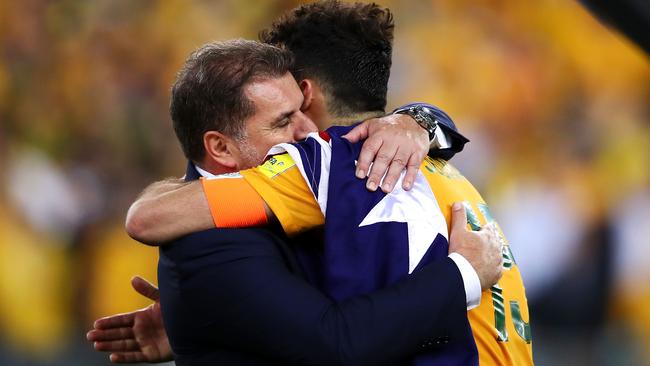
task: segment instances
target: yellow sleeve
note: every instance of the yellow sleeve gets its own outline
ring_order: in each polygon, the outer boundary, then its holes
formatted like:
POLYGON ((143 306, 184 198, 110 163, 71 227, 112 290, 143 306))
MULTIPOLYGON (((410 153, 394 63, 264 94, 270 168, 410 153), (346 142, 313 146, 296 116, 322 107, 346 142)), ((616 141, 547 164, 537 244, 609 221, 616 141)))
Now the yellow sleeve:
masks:
POLYGON ((271 209, 281 224, 285 232, 290 236, 324 224, 324 218, 317 201, 290 155, 285 153, 273 157, 260 166, 241 172, 245 179, 257 192, 271 209))

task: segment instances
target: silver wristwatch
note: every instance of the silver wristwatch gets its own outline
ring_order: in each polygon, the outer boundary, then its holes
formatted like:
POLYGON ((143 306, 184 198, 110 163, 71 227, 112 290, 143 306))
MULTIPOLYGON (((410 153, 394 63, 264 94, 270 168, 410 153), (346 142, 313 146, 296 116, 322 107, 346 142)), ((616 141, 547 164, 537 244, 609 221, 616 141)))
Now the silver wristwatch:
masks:
POLYGON ((428 132, 429 137, 429 141, 433 141, 436 136, 436 130, 438 127, 438 122, 433 115, 434 114, 425 110, 425 107, 418 105, 396 110, 393 114, 405 114, 410 116, 423 128, 428 132))

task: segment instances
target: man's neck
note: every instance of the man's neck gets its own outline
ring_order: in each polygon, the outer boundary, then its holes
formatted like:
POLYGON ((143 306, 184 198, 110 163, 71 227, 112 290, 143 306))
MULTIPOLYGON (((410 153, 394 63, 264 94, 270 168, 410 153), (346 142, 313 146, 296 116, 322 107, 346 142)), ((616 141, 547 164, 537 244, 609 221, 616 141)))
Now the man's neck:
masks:
POLYGON ((233 172, 233 170, 225 167, 211 160, 206 158, 205 161, 199 162, 193 161, 194 165, 199 168, 211 174, 216 175, 224 174, 233 172))
POLYGON ((332 125, 339 125, 346 126, 361 121, 382 116, 386 113, 382 111, 371 111, 369 112, 357 113, 349 115, 343 116, 331 117, 328 122, 332 125))

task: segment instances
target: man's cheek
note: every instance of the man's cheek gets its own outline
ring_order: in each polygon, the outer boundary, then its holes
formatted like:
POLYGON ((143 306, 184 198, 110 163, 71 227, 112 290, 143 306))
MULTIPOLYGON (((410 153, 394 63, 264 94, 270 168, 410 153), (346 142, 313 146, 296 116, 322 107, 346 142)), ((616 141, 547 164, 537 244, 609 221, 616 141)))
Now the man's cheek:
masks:
POLYGON ((272 142, 271 146, 274 146, 278 144, 285 143, 290 143, 295 142, 293 136, 291 129, 285 129, 287 130, 277 133, 272 142))

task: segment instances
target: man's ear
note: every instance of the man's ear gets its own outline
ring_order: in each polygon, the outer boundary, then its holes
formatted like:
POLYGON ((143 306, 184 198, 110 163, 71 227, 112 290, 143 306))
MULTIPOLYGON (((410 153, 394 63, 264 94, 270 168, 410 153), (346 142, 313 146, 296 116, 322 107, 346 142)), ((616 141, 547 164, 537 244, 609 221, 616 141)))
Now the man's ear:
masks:
POLYGON ((206 153, 206 157, 215 163, 225 168, 236 169, 238 160, 237 159, 237 151, 233 140, 227 136, 217 131, 208 131, 203 136, 203 142, 206 153))
POLYGON ((324 130, 331 126, 328 123, 331 119, 327 110, 325 96, 319 84, 313 79, 305 79, 298 83, 304 96, 304 100, 300 110, 315 122, 317 126, 320 130, 324 130))
POLYGON ((301 90, 304 97, 303 103, 300 109, 303 113, 309 110, 312 104, 314 96, 314 88, 313 81, 309 79, 303 79, 299 84, 301 90))

